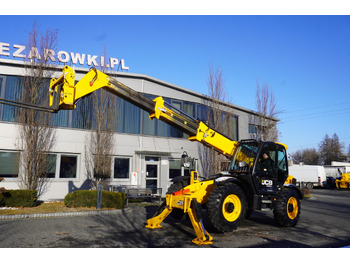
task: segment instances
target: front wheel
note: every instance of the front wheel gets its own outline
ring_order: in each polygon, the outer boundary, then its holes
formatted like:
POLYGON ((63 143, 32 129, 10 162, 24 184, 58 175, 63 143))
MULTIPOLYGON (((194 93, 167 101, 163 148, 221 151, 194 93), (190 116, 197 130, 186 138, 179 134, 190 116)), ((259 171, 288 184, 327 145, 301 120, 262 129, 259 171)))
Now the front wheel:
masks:
POLYGON ((213 226, 220 232, 229 232, 235 230, 243 220, 245 218, 247 205, 245 195, 241 188, 237 185, 233 184, 227 184, 229 185, 220 186, 216 187, 211 193, 209 197, 207 205, 208 211, 208 218, 213 226))
POLYGON ((297 193, 294 189, 286 188, 284 188, 281 192, 277 198, 276 203, 276 205, 274 209, 274 217, 277 224, 283 227, 293 227, 297 225, 300 216, 301 210, 300 202, 299 197, 297 193))

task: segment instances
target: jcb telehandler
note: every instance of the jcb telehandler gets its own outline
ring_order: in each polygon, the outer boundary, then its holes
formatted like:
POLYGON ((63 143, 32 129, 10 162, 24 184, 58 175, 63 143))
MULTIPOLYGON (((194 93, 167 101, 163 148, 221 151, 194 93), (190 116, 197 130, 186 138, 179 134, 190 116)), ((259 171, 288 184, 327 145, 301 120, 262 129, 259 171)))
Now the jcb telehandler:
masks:
MULTIPOLYGON (((50 86, 50 107, 39 109, 56 112, 62 109, 74 109, 78 99, 83 97, 98 89, 102 88, 134 104, 149 113, 151 119, 156 118, 176 127, 189 135, 189 141, 197 141, 219 152, 231 160, 231 164, 229 172, 225 174, 217 174, 205 179, 200 178, 197 171, 192 171, 190 177, 178 177, 173 179, 173 183, 166 194, 166 199, 153 218, 147 220, 147 227, 153 229, 161 227, 161 223, 171 212, 174 217, 180 217, 187 214, 191 221, 197 237, 192 241, 199 245, 212 243, 212 238, 204 227, 201 216, 201 209, 206 208, 209 221, 218 231, 225 232, 235 230, 242 221, 246 217, 254 210, 273 210, 274 217, 278 225, 286 227, 295 226, 298 222, 301 210, 300 201, 302 194, 295 185, 295 180, 288 175, 287 146, 281 143, 250 140, 234 141, 207 126, 204 122, 199 121, 166 103, 160 96, 152 100, 103 73, 95 69, 90 70, 79 82, 75 84, 75 72, 69 66, 64 66, 62 75, 57 79, 51 79, 50 86)), ((30 105, 22 105, 30 108, 30 105)))
POLYGON ((288 175, 288 170, 285 145, 273 142, 261 142, 254 140, 243 140, 235 144, 230 170, 228 174, 218 174, 200 181, 197 172, 192 172, 190 177, 175 177, 166 195, 166 200, 153 218, 147 220, 147 228, 159 228, 162 221, 172 212, 174 217, 178 218, 184 213, 188 213, 197 236, 192 242, 200 245, 211 244, 212 237, 204 228, 201 217, 201 208, 206 207, 209 221, 218 231, 227 232, 235 230, 245 217, 249 216, 253 210, 273 210, 275 220, 278 225, 285 227, 295 226, 298 222, 301 209, 299 200, 303 198, 300 191, 295 185, 295 179, 288 175))
POLYGON ((341 177, 342 178, 339 178, 335 180, 336 188, 339 189, 350 189, 350 173, 343 173, 341 177))

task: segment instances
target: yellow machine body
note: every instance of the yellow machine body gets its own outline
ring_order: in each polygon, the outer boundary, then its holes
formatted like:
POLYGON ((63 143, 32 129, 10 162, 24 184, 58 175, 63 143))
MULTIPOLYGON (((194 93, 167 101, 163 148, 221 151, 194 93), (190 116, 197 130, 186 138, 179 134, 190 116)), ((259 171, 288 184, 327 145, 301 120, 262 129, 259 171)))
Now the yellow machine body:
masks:
POLYGON ((336 182, 336 187, 339 189, 350 189, 350 173, 343 173, 341 179, 336 179, 335 184, 336 182))

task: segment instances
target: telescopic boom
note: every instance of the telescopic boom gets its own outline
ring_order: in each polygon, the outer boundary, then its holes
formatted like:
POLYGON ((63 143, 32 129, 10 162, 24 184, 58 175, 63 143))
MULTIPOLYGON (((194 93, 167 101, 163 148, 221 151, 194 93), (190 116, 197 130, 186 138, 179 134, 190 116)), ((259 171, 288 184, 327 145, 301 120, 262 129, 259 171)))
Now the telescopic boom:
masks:
POLYGON ((50 106, 58 110, 65 109, 72 109, 76 108, 75 103, 81 98, 101 88, 120 97, 125 100, 148 112, 150 119, 156 118, 173 126, 179 129, 188 135, 190 141, 197 141, 211 148, 228 157, 233 155, 237 142, 230 139, 209 127, 204 123, 195 119, 182 111, 165 102, 162 97, 158 97, 153 100, 139 93, 127 86, 96 69, 92 69, 75 85, 75 73, 73 69, 68 66, 64 66, 62 75, 58 79, 52 78, 50 84, 50 106))

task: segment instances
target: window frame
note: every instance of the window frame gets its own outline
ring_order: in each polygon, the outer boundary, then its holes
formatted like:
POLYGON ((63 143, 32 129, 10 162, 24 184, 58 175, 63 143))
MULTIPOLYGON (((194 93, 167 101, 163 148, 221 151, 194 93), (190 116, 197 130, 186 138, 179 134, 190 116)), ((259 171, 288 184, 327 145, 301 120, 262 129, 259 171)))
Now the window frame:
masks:
POLYGON ((0 177, 4 178, 5 183, 6 182, 10 182, 17 181, 19 178, 20 180, 21 170, 20 162, 21 160, 21 151, 15 150, 0 149, 0 152, 3 153, 11 153, 18 154, 18 160, 17 158, 18 163, 17 170, 17 176, 15 177, 4 177, 0 175, 0 177))
POLYGON ((47 154, 56 155, 55 177, 53 178, 46 178, 50 181, 58 181, 62 182, 71 181, 79 181, 80 175, 80 161, 81 157, 80 154, 70 153, 66 153, 62 152, 58 153, 54 152, 51 152, 47 154), (76 171, 76 177, 72 178, 60 178, 61 159, 62 155, 67 156, 74 156, 77 158, 76 171))
MULTIPOLYGON (((3 99, 5 95, 6 81, 6 75, 0 75, 0 80, 1 78, 0 85, 0 98, 2 98, 3 99)), ((3 110, 4 104, 0 104, 0 118, 1 122, 3 118, 3 110)))
POLYGON ((132 171, 132 156, 113 156, 113 159, 111 169, 112 169, 111 176, 111 180, 115 182, 122 181, 126 181, 131 180, 132 171), (129 161, 129 166, 128 177, 126 178, 116 178, 114 177, 115 159, 118 159, 116 158, 123 159, 128 159, 129 161))

